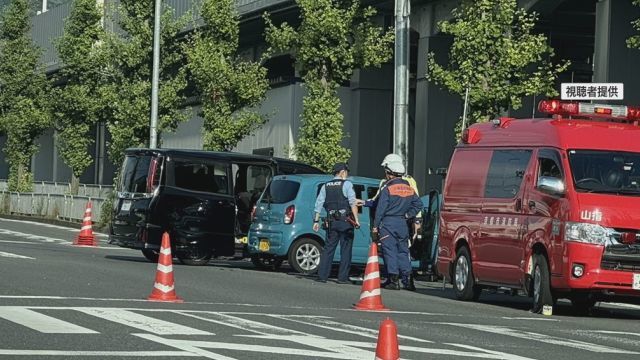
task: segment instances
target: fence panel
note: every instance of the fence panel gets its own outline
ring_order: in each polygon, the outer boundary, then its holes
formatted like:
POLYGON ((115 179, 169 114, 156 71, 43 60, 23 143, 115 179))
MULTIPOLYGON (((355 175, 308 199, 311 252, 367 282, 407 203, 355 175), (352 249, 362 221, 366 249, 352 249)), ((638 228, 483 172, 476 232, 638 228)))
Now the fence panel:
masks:
POLYGON ((101 209, 104 199, 84 196, 73 196, 65 194, 49 194, 27 193, 20 193, 0 191, 0 194, 5 202, 3 206, 3 210, 10 214, 22 215, 56 219, 75 222, 81 222, 84 217, 87 203, 91 200, 92 206, 92 219, 95 223, 101 217, 101 209))

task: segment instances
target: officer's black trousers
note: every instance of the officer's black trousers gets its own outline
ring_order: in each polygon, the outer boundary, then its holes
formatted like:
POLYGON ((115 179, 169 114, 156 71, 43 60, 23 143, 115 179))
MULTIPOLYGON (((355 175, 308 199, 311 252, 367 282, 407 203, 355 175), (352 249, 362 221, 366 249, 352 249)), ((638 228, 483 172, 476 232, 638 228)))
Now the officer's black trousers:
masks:
POLYGON ((320 280, 327 280, 329 276, 334 256, 338 243, 340 244, 340 264, 338 278, 339 281, 348 281, 351 264, 353 240, 354 238, 354 229, 352 225, 345 221, 333 221, 327 230, 326 242, 322 253, 318 270, 318 276, 320 280))

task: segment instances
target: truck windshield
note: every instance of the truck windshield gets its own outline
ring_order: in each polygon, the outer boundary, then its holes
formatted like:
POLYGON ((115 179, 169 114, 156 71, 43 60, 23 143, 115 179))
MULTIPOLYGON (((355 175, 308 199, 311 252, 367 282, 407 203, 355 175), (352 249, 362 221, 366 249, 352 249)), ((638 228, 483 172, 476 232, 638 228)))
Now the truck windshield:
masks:
POLYGON ((574 183, 577 190, 582 192, 616 194, 619 195, 640 195, 640 153, 613 151, 589 150, 569 150, 569 160, 573 176, 574 183))
POLYGON ((120 185, 120 191, 132 193, 145 193, 147 189, 147 179, 152 156, 146 155, 130 155, 125 157, 122 169, 120 185))

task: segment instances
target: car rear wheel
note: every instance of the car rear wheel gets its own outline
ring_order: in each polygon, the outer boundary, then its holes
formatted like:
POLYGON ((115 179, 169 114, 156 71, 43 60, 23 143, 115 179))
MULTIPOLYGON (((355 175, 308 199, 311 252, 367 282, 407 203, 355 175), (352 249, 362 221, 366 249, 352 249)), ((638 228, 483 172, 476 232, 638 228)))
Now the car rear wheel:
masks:
POLYGON ((142 249, 142 252, 145 258, 151 262, 156 263, 158 262, 159 254, 160 253, 156 250, 150 249, 142 249))
POLYGON ((473 274, 471 258, 468 248, 462 246, 458 251, 458 255, 456 259, 454 270, 454 286, 456 297, 460 300, 466 301, 473 300, 475 301, 479 299, 482 289, 475 284, 475 278, 473 274))
POLYGON ((281 266, 284 260, 272 257, 252 256, 251 259, 252 263, 259 269, 261 270, 274 271, 278 270, 281 266))
POLYGON ((208 263, 212 256, 212 251, 205 249, 192 249, 189 253, 181 254, 176 254, 180 262, 185 265, 198 266, 203 266, 208 263))
POLYGON ((544 255, 538 253, 533 256, 534 265, 532 277, 533 283, 533 305, 532 312, 536 313, 540 313, 545 305, 553 306, 554 302, 554 299, 551 287, 548 261, 544 255))
POLYGON ((302 238, 294 243, 291 248, 289 254, 289 263, 297 272, 305 274, 312 274, 318 271, 322 249, 321 244, 316 240, 308 238, 302 238))

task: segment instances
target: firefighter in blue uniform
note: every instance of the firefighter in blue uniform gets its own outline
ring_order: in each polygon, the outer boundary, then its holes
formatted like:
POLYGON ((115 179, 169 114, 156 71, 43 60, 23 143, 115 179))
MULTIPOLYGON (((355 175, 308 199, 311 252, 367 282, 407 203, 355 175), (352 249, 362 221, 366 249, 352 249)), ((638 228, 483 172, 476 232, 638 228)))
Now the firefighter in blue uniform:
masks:
POLYGON ((322 186, 315 203, 315 209, 313 229, 317 232, 320 228, 320 214, 323 208, 327 211, 326 226, 326 242, 320 260, 318 271, 318 281, 326 282, 329 276, 336 248, 339 242, 341 258, 337 283, 347 283, 349 279, 354 235, 354 227, 359 227, 357 205, 358 203, 352 183, 347 180, 349 168, 346 163, 337 163, 333 169, 334 178, 322 186))
POLYGON ((415 218, 422 208, 422 202, 408 181, 402 178, 405 172, 404 165, 400 162, 391 162, 384 168, 387 181, 379 196, 374 223, 373 233, 377 233, 383 249, 383 256, 386 268, 390 281, 384 288, 397 290, 401 289, 399 278, 402 277, 404 289, 409 289, 412 285, 412 269, 409 250, 409 239, 410 235, 407 221, 415 218))

